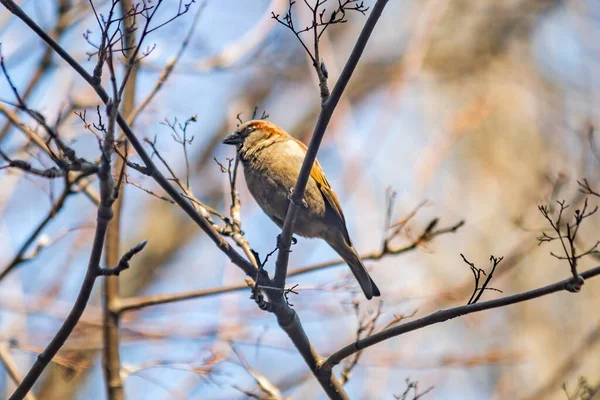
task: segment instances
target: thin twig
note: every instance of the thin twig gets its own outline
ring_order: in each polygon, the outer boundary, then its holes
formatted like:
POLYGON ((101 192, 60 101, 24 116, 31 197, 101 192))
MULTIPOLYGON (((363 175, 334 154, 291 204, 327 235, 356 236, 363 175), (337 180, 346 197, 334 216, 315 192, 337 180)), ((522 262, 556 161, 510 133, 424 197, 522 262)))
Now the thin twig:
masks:
POLYGON ((208 1, 204 1, 198 8, 191 25, 176 55, 167 63, 154 86, 150 92, 132 112, 127 116, 127 121, 130 126, 133 126, 138 116, 150 103, 161 89, 170 76, 172 72, 184 53, 188 46, 191 38, 196 28, 198 22, 202 13, 208 1))

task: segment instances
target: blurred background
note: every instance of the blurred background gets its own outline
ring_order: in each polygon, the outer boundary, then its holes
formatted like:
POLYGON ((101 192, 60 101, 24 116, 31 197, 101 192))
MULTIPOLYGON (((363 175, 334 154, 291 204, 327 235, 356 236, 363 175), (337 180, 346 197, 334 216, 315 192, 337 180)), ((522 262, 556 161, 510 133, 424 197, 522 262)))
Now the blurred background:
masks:
MULTIPOLYGON (((548 227, 536 206, 565 199, 568 216, 585 201, 576 180, 585 179, 600 192, 596 128, 600 107, 600 3, 593 0, 390 0, 328 128, 318 157, 340 199, 355 246, 361 254, 381 250, 390 192, 395 191, 391 222, 398 222, 418 209, 392 241, 394 247, 412 243, 435 217, 440 217, 438 228, 451 227, 464 219, 465 225, 409 252, 366 263, 383 294, 376 330, 401 315, 417 317, 467 302, 473 290, 473 275, 459 254, 488 271, 490 255, 503 256, 491 286, 511 295, 570 277, 568 264, 549 255, 561 249, 555 244, 538 245, 537 236, 548 227)), ((157 46, 141 63, 135 82, 136 105, 146 98, 197 19, 188 44, 167 82, 134 123, 137 136, 154 140, 159 151, 182 179, 187 173, 182 150, 165 121, 197 119, 188 127, 191 189, 197 198, 226 214, 230 204, 229 182, 212 158, 224 163, 235 154, 219 140, 236 127, 236 115, 249 120, 255 108, 307 144, 320 109, 318 85, 311 63, 295 36, 270 16, 287 12, 288 1, 197 0, 186 14, 148 36, 147 44, 157 46)), ((518 305, 472 315, 433 326, 379 344, 363 354, 345 386, 352 399, 392 399, 405 391, 407 377, 432 399, 566 399, 584 380, 592 387, 600 386, 600 280, 589 280, 579 294, 560 293, 518 305)), ((131 399, 244 399, 248 392, 261 393, 252 374, 260 374, 287 396, 300 399, 326 398, 321 389, 272 315, 259 310, 245 291, 149 307, 123 314, 120 346, 126 395, 131 399)), ((60 196, 64 183, 34 177, 9 169, 0 169, 0 270, 18 260, 18 266, 0 281, 0 348, 24 374, 59 327, 73 303, 85 272, 94 230, 96 207, 85 192, 68 196, 63 207, 18 256, 60 196)), ((122 297, 183 292, 243 283, 243 276, 179 208, 149 193, 164 194, 151 179, 129 170, 122 215, 122 252, 146 238, 149 244, 119 280, 122 297)), ((98 157, 97 141, 74 112, 87 110, 87 121, 95 121, 98 98, 79 76, 47 48, 20 20, 0 8, 0 40, 7 71, 30 107, 42 113, 84 158, 98 157)), ((346 265, 289 278, 289 284, 300 284, 290 299, 316 349, 325 356, 355 340, 359 323, 374 316, 380 303, 364 300, 346 265)), ((100 354, 102 343, 101 281, 79 325, 35 387, 37 399, 105 399, 100 354)), ((87 0, 21 0, 21 7, 91 72, 94 66, 93 47, 82 37, 88 31, 92 41, 99 31, 87 0)), ((49 168, 51 161, 12 120, 17 119, 40 131, 30 117, 14 109, 14 96, 4 77, 0 81, 0 148, 15 157, 49 168)), ((350 12, 347 23, 332 26, 322 37, 321 48, 332 88, 367 17, 350 12)), ((263 256, 274 248, 278 230, 253 201, 240 177, 242 228, 253 248, 263 256)), ((300 238, 291 255, 290 270, 338 258, 324 242, 300 238)), ((580 234, 582 250, 598 241, 598 218, 587 220, 580 234)), ((0 398, 8 397, 16 386, 0 363, 0 398)), ((308 11, 300 1, 293 10, 299 26, 310 23, 308 11)), ((159 17, 165 21, 177 13, 178 1, 163 3, 159 17)), ((99 12, 106 12, 110 1, 93 1, 99 12)), ((579 267, 586 270, 598 261, 583 259, 579 267)), ((482 300, 497 298, 501 293, 487 290, 482 300)))

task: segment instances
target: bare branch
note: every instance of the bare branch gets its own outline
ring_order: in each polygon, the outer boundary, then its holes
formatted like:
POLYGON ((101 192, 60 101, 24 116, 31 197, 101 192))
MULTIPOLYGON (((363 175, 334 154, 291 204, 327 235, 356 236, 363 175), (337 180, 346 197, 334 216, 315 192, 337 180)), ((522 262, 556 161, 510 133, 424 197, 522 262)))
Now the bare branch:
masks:
POLYGON ((478 302, 482 295, 485 290, 489 290, 496 291, 502 293, 502 291, 494 288, 488 287, 488 285, 492 278, 494 272, 499 263, 503 260, 504 257, 497 258, 492 255, 490 258, 490 262, 492 263, 492 267, 488 275, 483 269, 478 268, 472 263, 467 260, 463 254, 460 254, 464 262, 469 265, 474 277, 474 289, 470 298, 467 304, 474 304, 478 302), (482 275, 486 276, 485 280, 481 286, 478 286, 482 275))
MULTIPOLYGON (((600 241, 596 242, 592 247, 580 253, 576 250, 577 235, 584 220, 594 215, 598 210, 597 206, 588 211, 588 199, 586 198, 582 209, 575 210, 574 215, 574 222, 562 223, 563 212, 570 206, 565 204, 565 201, 558 201, 559 209, 558 214, 554 219, 548 206, 538 206, 539 210, 556 234, 556 236, 550 236, 544 232, 538 239, 538 245, 558 240, 562 247, 564 256, 560 256, 552 252, 550 254, 554 257, 560 260, 567 260, 574 279, 574 284, 570 289, 575 292, 579 291, 584 283, 577 271, 578 263, 579 259, 586 256, 597 253, 597 248, 600 244, 600 241)), ((585 179, 580 185, 586 193, 592 193, 585 179)))
POLYGON ((108 276, 117 276, 124 270, 129 268, 129 262, 133 257, 135 255, 144 249, 147 244, 146 239, 136 245, 123 255, 119 262, 115 267, 109 268, 100 268, 98 272, 99 275, 108 276))
MULTIPOLYGON (((254 370, 250 365, 241 352, 240 353, 231 340, 229 343, 234 353, 235 353, 244 369, 252 376, 256 383, 258 387, 263 393, 263 395, 254 395, 250 393, 246 393, 250 396, 265 400, 283 400, 280 390, 273 384, 263 375, 254 370)), ((236 386, 235 386, 239 391, 244 391, 236 386)))
MULTIPOLYGON (((574 278, 570 278, 546 286, 529 291, 492 300, 438 311, 416 320, 378 332, 371 336, 348 345, 331 355, 322 366, 320 373, 325 374, 330 374, 332 368, 346 358, 359 351, 388 339, 419 329, 465 315, 486 310, 507 306, 523 302, 554 293, 564 291, 571 291, 570 287, 574 282, 574 278)), ((582 273, 581 278, 588 279, 600 275, 600 267, 596 267, 582 273)))
POLYGON ((398 395, 394 395, 395 400, 417 400, 421 398, 434 389, 433 385, 419 394, 418 387, 418 382, 410 380, 410 378, 406 378, 406 388, 402 394, 398 395), (412 394, 411 398, 409 396, 412 394))

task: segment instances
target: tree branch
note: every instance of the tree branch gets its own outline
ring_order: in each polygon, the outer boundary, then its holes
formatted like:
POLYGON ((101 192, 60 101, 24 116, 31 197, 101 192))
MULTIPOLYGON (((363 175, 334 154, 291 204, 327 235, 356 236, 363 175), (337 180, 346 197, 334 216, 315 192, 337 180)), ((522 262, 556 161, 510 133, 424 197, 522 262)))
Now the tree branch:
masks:
POLYGON ((354 48, 335 85, 329 97, 322 102, 322 108, 316 125, 292 195, 289 204, 280 239, 280 250, 278 254, 274 283, 276 287, 283 288, 286 281, 289 258, 289 253, 294 226, 298 211, 301 206, 303 197, 314 162, 324 134, 339 101, 360 59, 373 30, 389 0, 377 0, 358 38, 354 48))
MULTIPOLYGON (((331 374, 332 368, 347 357, 360 351, 390 338, 409 332, 465 315, 486 310, 502 307, 526 301, 558 292, 565 291, 570 291, 570 287, 574 282, 574 278, 570 278, 546 286, 529 291, 492 300, 438 311, 427 316, 413 321, 384 330, 366 338, 348 345, 331 355, 322 366, 319 372, 325 374, 331 374)), ((600 265, 580 274, 580 278, 587 279, 600 275, 600 265)))

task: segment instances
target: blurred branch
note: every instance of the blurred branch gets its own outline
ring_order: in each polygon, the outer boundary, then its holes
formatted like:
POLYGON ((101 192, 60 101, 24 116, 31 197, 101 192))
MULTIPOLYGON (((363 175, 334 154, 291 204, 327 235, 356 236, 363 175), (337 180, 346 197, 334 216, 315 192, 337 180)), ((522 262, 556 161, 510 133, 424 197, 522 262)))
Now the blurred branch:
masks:
POLYGON ((579 377, 576 388, 570 393, 565 382, 562 385, 562 389, 568 400, 593 400, 597 398, 596 395, 600 393, 600 383, 596 385, 591 385, 585 377, 579 377))
MULTIPOLYGON (((359 255, 362 261, 379 260, 389 255, 399 255, 416 249, 422 245, 431 242, 435 237, 449 233, 454 233, 466 223, 462 220, 450 227, 435 229, 439 220, 435 217, 427 226, 419 237, 410 244, 396 247, 390 246, 389 240, 385 241, 381 250, 359 255)), ((328 268, 337 265, 345 264, 345 261, 341 259, 331 261, 322 263, 296 269, 289 272, 288 276, 293 276, 328 268)))
POLYGON ((593 347, 597 345, 600 340, 600 323, 598 323, 583 339, 576 348, 558 367, 551 376, 542 386, 536 389, 534 393, 524 398, 527 400, 542 400, 547 398, 560 386, 561 382, 565 382, 568 376, 582 364, 582 358, 595 354, 593 347))
POLYGON ((31 259, 25 256, 25 254, 30 247, 43 231, 46 226, 55 218, 62 209, 67 199, 73 192, 72 188, 75 182, 69 182, 68 178, 65 178, 65 186, 59 198, 54 203, 47 215, 42 221, 34 230, 30 235, 14 257, 0 273, 0 281, 2 281, 12 270, 20 265, 24 262, 31 259))
MULTIPOLYGON (((44 76, 49 72, 51 64, 53 52, 51 48, 47 48, 41 58, 33 74, 22 95, 23 100, 26 101, 36 88, 44 76)), ((64 32, 71 24, 64 22, 68 21, 68 14, 71 9, 70 0, 58 0, 56 3, 57 13, 55 26, 50 34, 59 43, 64 32)), ((7 121, 0 130, 0 143, 8 133, 11 126, 11 121, 7 121)), ((20 108, 16 107, 15 112, 20 108)))
MULTIPOLYGON (((9 348, 5 342, 0 342, 0 359, 12 381, 17 385, 21 382, 22 378, 21 374, 16 363, 14 359, 10 353, 9 348)), ((27 400, 37 400, 33 393, 28 393, 25 398, 27 400)))
MULTIPOLYGON (((380 300, 376 312, 371 316, 366 315, 362 317, 360 315, 360 307, 358 302, 354 303, 355 312, 358 320, 358 325, 356 333, 356 339, 357 341, 364 337, 371 336, 375 330, 377 321, 382 314, 382 310, 383 302, 380 300)), ((343 386, 348 382, 352 371, 357 364, 363 351, 360 351, 355 353, 349 361, 344 367, 342 372, 340 375, 340 382, 343 386)))
POLYGON ((244 369, 253 377, 258 387, 263 393, 262 395, 258 395, 251 392, 246 391, 243 389, 234 385, 236 389, 244 393, 248 396, 262 400, 283 400, 283 398, 280 390, 274 385, 263 375, 255 371, 250 365, 241 352, 240 352, 230 340, 230 345, 234 353, 235 353, 244 369))
MULTIPOLYGON (((103 335, 102 364, 104 372, 104 383, 108 400, 121 400, 125 399, 123 378, 121 374, 120 337, 119 327, 120 323, 120 315, 114 311, 115 306, 119 303, 120 299, 119 287, 120 283, 118 276, 107 276, 104 281, 103 300, 103 322, 102 327, 103 335)), ((121 84, 122 90, 122 98, 113 88, 113 97, 121 102, 122 112, 125 116, 129 116, 135 105, 135 96, 137 85, 138 64, 135 59, 142 41, 136 47, 136 14, 130 10, 136 10, 132 0, 120 0, 120 12, 123 19, 123 42, 124 48, 123 55, 127 61, 125 65, 126 72, 121 84)), ((129 267, 128 261, 145 246, 146 241, 127 252, 119 261, 122 246, 121 231, 121 221, 125 192, 124 179, 119 179, 114 188, 113 217, 108 226, 105 247, 106 272, 118 262, 117 269, 121 266, 125 269, 129 267)), ((123 176, 128 156, 124 158, 117 156, 112 173, 116 176, 123 176)), ((115 152, 119 153, 122 148, 127 154, 127 142, 122 140, 121 132, 114 144, 115 152)), ((147 18, 142 34, 146 32, 151 18, 147 18)), ((105 30, 100 26, 103 37, 108 35, 108 25, 105 30)), ((114 70, 110 69, 112 82, 116 81, 114 70)), ((109 47, 107 51, 111 52, 113 48, 109 47)), ((112 107, 120 107, 118 103, 112 107)), ((98 58, 105 57, 100 54, 98 58)))
POLYGON ((121 313, 139 309, 150 306, 170 303, 175 302, 228 293, 243 290, 247 290, 248 286, 245 284, 240 285, 234 285, 216 288, 172 294, 160 295, 140 296, 121 300, 118 305, 118 312, 121 313))

